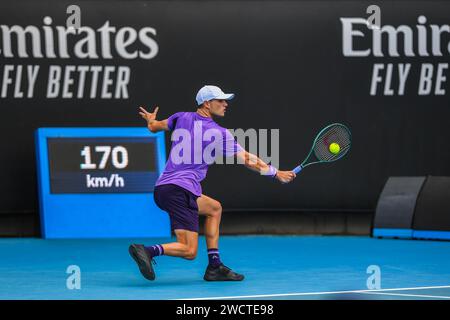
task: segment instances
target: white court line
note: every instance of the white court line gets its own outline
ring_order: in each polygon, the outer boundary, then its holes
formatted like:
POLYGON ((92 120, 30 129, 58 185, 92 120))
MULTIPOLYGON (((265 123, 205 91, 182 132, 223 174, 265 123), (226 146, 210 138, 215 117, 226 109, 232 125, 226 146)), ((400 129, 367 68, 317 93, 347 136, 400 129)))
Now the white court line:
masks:
POLYGON ((387 295, 396 296, 415 297, 429 298, 438 299, 450 299, 450 296, 442 296, 424 295, 406 294, 392 293, 374 292, 366 292, 363 294, 380 295, 387 295))
POLYGON ((192 298, 174 299, 175 300, 215 300, 234 299, 259 298, 282 297, 294 296, 317 295, 342 294, 351 293, 359 293, 380 292, 380 295, 384 291, 399 291, 418 290, 435 289, 446 288, 450 288, 450 284, 445 286, 435 286, 421 287, 399 288, 380 289, 364 290, 341 291, 319 292, 314 292, 304 293, 306 292, 298 293, 288 293, 276 294, 254 295, 233 296, 211 297, 192 298))

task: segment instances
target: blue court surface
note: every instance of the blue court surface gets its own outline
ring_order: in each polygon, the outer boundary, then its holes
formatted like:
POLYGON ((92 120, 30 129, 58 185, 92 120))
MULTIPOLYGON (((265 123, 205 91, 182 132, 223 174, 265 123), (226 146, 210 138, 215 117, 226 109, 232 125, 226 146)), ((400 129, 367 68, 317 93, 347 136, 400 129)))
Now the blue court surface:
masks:
POLYGON ((157 258, 157 279, 152 282, 145 280, 140 274, 136 265, 128 254, 128 246, 131 242, 150 244, 167 242, 171 239, 67 240, 18 239, 0 239, 0 299, 308 299, 450 299, 450 242, 403 240, 383 240, 366 237, 318 236, 225 236, 220 239, 221 256, 224 263, 247 277, 242 283, 207 282, 202 279, 207 260, 204 238, 200 238, 198 259, 191 261, 164 256, 157 258), (65 272, 70 265, 76 265, 81 269, 80 289, 69 290, 66 284, 69 274, 65 272), (381 289, 368 290, 367 281, 370 276, 367 272, 368 266, 379 266, 381 289))

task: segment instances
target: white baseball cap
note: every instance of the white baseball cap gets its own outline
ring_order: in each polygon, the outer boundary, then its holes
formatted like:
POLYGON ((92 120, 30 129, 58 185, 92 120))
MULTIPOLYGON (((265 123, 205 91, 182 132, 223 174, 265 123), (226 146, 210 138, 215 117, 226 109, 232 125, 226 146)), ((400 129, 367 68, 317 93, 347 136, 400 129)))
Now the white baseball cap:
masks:
POLYGON ((209 101, 214 99, 227 100, 233 99, 235 95, 232 93, 227 94, 222 91, 219 87, 211 85, 204 85, 198 92, 196 96, 196 100, 198 105, 200 105, 206 101, 209 101))

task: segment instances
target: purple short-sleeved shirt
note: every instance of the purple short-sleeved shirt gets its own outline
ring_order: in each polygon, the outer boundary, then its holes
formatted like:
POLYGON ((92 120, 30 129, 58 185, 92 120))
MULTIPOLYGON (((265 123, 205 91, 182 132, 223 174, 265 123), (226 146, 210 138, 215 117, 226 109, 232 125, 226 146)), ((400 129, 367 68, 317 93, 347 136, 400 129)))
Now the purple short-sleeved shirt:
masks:
POLYGON ((163 172, 157 181, 155 185, 175 184, 189 191, 198 196, 201 196, 202 191, 200 182, 206 177, 208 167, 213 161, 213 157, 222 155, 231 157, 243 149, 235 140, 233 135, 226 129, 217 124, 212 118, 202 116, 195 112, 178 112, 168 118, 168 126, 170 130, 175 130, 172 134, 172 144, 171 149, 167 163, 163 172), (211 154, 212 157, 207 156, 211 154))

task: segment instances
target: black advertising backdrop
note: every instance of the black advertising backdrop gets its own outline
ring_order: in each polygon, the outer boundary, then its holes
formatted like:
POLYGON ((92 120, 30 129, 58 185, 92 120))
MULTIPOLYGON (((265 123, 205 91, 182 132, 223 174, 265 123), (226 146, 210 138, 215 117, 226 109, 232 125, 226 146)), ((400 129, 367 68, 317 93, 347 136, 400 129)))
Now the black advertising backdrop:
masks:
POLYGON ((215 84, 236 95, 220 124, 228 128, 280 129, 280 169, 292 169, 306 155, 317 132, 328 123, 339 122, 349 125, 353 134, 353 148, 347 157, 335 164, 309 167, 292 184, 282 185, 247 170, 242 166, 212 166, 203 185, 204 193, 220 200, 226 209, 247 208, 372 209, 388 176, 450 175, 449 123, 450 117, 448 71, 450 33, 445 31, 449 23, 450 3, 441 1, 166 1, 83 1, 74 3, 62 1, 1 1, 0 6, 0 85, 1 129, 0 212, 38 211, 33 132, 38 127, 119 126, 144 126, 137 109, 139 105, 160 106, 159 117, 164 118, 178 111, 195 111, 195 93, 203 84, 215 84), (63 78, 66 66, 101 66, 96 98, 89 98, 92 81, 92 72, 87 70, 85 85, 81 87, 83 98, 77 98, 80 72, 73 71, 74 84, 67 88, 74 96, 63 98, 62 90, 53 98, 47 96, 49 71, 52 65, 61 67, 63 78), (400 35, 395 43, 388 43, 388 33, 383 34, 380 56, 371 30, 359 21, 367 18, 366 9, 372 3, 381 7, 382 26, 402 27, 407 36, 400 35), (68 36, 67 49, 57 36, 56 26, 65 26, 67 5, 76 4, 81 7, 81 25, 93 30, 90 44, 78 44, 90 31, 68 36), (30 34, 23 49, 29 57, 20 57, 17 37, 13 34, 8 45, 8 37, 14 25, 39 31, 42 58, 30 34), (113 66, 111 87, 112 97, 101 96, 102 79, 106 66, 113 66), (40 66, 32 96, 28 97, 27 66, 40 66), (129 72, 129 81, 115 98, 116 76, 120 66, 124 80, 129 72), (424 85, 422 95, 419 91, 420 83, 427 84, 426 74, 421 74, 421 68, 433 69, 431 93, 424 85), (408 63, 410 67, 403 94, 399 94, 399 67, 404 71, 408 63), (21 85, 24 97, 14 97, 18 67, 23 65, 21 85), (392 94, 384 89, 388 65, 392 64, 392 94), (376 92, 370 93, 375 68, 381 77, 376 92), (116 29, 102 39, 99 29, 107 23, 116 29), (54 39, 45 43, 46 32, 53 33, 54 39), (77 58, 76 50, 91 56, 77 58), (136 51, 145 57, 130 58, 136 51), (439 71, 441 84, 435 89, 439 71), (439 35, 431 29, 442 28, 439 35), (8 78, 12 82, 4 89, 8 78), (53 44, 54 56, 48 43, 53 44))

